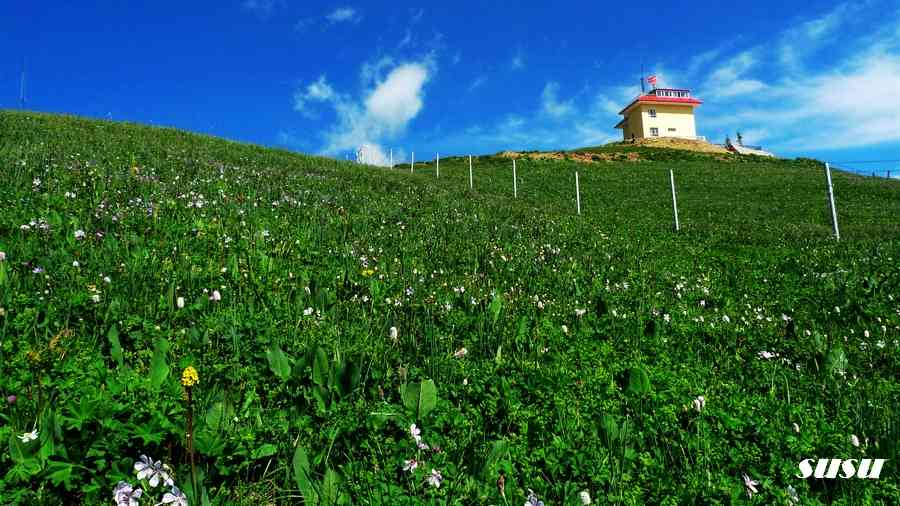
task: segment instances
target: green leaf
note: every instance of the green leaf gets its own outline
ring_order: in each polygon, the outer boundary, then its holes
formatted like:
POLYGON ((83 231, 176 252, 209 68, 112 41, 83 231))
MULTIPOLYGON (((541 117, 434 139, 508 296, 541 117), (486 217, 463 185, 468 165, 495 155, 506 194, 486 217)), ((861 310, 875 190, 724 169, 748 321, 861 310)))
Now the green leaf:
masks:
POLYGON ((327 382, 329 362, 326 352, 320 347, 318 347, 315 352, 315 356, 313 364, 312 379, 315 384, 321 386, 325 386, 327 382))
POLYGON ((631 368, 629 372, 627 392, 637 395, 645 395, 651 393, 651 386, 648 374, 643 368, 631 368))
POLYGON ((170 312, 174 312, 176 308, 175 287, 175 283, 174 281, 170 283, 167 294, 167 305, 170 312))
POLYGON ((303 447, 298 446, 295 450, 292 461, 294 477, 304 499, 304 504, 318 504, 318 495, 313 484, 308 457, 307 453, 303 447))
POLYGON ((288 356, 283 352, 279 346, 273 345, 267 349, 266 355, 270 368, 277 377, 283 381, 286 381, 290 376, 291 368, 288 356))
POLYGON ((493 441, 491 449, 486 459, 481 471, 482 479, 489 480, 497 475, 495 467, 500 460, 508 456, 508 443, 504 440, 493 441))
POLYGON ((154 341, 154 352, 151 360, 150 383, 153 390, 158 390, 170 373, 170 368, 167 362, 167 355, 169 348, 169 342, 165 339, 159 338, 154 341))
POLYGON ((209 429, 203 429, 195 433, 195 449, 202 454, 211 457, 218 457, 223 455, 225 447, 225 439, 216 432, 209 429))
POLYGON ((74 467, 72 464, 63 462, 52 461, 48 467, 48 471, 54 471, 49 474, 50 481, 56 486, 58 486, 62 483, 68 481, 72 473, 74 467))
POLYGON ((489 307, 490 312, 492 317, 492 323, 496 324, 502 309, 503 305, 503 299, 501 293, 496 293, 493 298, 489 307))
POLYGON ((110 344, 110 353, 112 357, 116 362, 119 367, 122 367, 124 362, 124 358, 117 327, 114 323, 108 331, 107 337, 110 344))
POLYGON ((417 412, 419 399, 420 385, 417 384, 408 383, 401 386, 401 398, 405 408, 410 411, 417 412))
POLYGON ((323 503, 327 505, 332 505, 336 504, 339 496, 340 476, 333 469, 328 468, 325 474, 322 487, 323 503))
POLYGON ((845 372, 848 362, 846 354, 840 344, 836 344, 830 349, 826 359, 826 370, 831 374, 842 374, 845 372))
POLYGON ((433 380, 430 379, 421 381, 418 405, 418 413, 420 419, 426 417, 435 407, 437 403, 437 391, 436 386, 433 380))
POLYGON ((258 459, 272 456, 277 452, 277 448, 274 444, 266 443, 254 450, 251 454, 251 459, 258 459))
POLYGON ((351 360, 347 360, 341 368, 339 376, 339 387, 341 395, 348 395, 358 386, 361 375, 361 369, 358 361, 351 360))

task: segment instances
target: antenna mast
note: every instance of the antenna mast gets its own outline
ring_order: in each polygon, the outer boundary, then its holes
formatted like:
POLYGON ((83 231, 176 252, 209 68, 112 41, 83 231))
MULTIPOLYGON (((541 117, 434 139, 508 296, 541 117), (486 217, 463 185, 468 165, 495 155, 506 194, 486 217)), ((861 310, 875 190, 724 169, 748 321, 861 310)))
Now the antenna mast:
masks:
POLYGON ((641 88, 641 92, 642 96, 645 92, 644 79, 644 66, 642 61, 641 66, 641 74, 640 78, 641 88))

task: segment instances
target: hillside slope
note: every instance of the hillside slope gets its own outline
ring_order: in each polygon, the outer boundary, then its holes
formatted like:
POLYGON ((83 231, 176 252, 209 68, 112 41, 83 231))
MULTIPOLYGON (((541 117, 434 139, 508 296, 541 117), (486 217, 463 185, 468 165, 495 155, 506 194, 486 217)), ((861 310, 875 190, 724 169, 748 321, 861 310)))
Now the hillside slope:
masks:
POLYGON ((548 504, 579 504, 582 490, 599 503, 785 503, 796 493, 803 504, 896 504, 900 499, 897 477, 900 342, 900 182, 834 173, 842 242, 832 240, 822 169, 817 162, 745 159, 724 162, 705 155, 654 148, 644 161, 591 164, 552 160, 519 160, 518 199, 512 199, 511 159, 477 156, 470 190, 467 158, 432 162, 390 169, 361 166, 164 129, 43 114, 0 112, 0 393, 11 399, 0 407, 0 440, 9 442, 0 456, 0 497, 3 504, 97 504, 108 500, 120 479, 137 483, 132 467, 142 454, 172 464, 174 481, 194 500, 222 504, 368 503, 379 504, 523 504, 530 490, 548 504), (805 458, 888 458, 879 480, 800 480, 796 463, 805 458), (668 170, 675 171, 682 231, 673 232, 668 170), (194 491, 186 434, 190 411, 198 486, 194 491), (200 373, 188 404, 181 370, 191 365, 200 373), (580 178, 582 215, 575 213, 574 171, 580 178), (758 491, 749 497, 745 474, 758 491))

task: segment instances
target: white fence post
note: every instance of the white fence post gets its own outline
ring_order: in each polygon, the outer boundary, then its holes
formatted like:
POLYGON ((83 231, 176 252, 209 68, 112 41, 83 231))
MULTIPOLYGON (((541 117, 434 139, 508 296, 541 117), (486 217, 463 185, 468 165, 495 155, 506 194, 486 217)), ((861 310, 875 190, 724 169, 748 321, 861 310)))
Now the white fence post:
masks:
POLYGON ((513 182, 514 198, 517 198, 517 186, 516 165, 516 159, 513 159, 513 182))
POLYGON ((440 169, 439 165, 440 159, 439 153, 437 153, 436 156, 436 177, 439 178, 440 174, 440 169))
POLYGON ((678 213, 676 194, 674 178, 674 173, 670 168, 669 172, 670 176, 670 183, 672 199, 673 210, 674 216, 675 230, 678 231, 680 230, 679 218, 678 213))
POLYGON ((826 162, 825 164, 827 184, 827 189, 830 207, 834 236, 836 240, 840 241, 840 236, 838 223, 835 203, 834 198, 832 181, 830 168, 830 164, 826 162))
POLYGON ((415 160, 414 156, 414 152, 415 151, 411 152, 411 158, 410 169, 410 173, 413 173, 414 161, 415 160))
POLYGON ((581 215, 580 194, 579 175, 577 171, 575 173, 576 201, 578 215, 581 215))
POLYGON ((473 181, 472 160, 472 155, 469 155, 469 177, 470 189, 473 189, 473 181))

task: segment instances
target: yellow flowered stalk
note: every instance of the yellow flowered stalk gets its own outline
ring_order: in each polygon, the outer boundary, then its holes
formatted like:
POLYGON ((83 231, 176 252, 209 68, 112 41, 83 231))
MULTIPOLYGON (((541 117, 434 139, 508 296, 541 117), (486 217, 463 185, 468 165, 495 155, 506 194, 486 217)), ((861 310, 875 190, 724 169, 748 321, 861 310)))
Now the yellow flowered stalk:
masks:
POLYGON ((197 370, 192 366, 188 366, 183 371, 181 381, 184 388, 187 401, 187 429, 186 433, 187 441, 187 447, 190 459, 192 479, 192 486, 194 493, 194 498, 199 497, 199 492, 197 486, 197 475, 195 461, 193 438, 192 396, 192 390, 193 386, 199 383, 199 376, 197 370))

